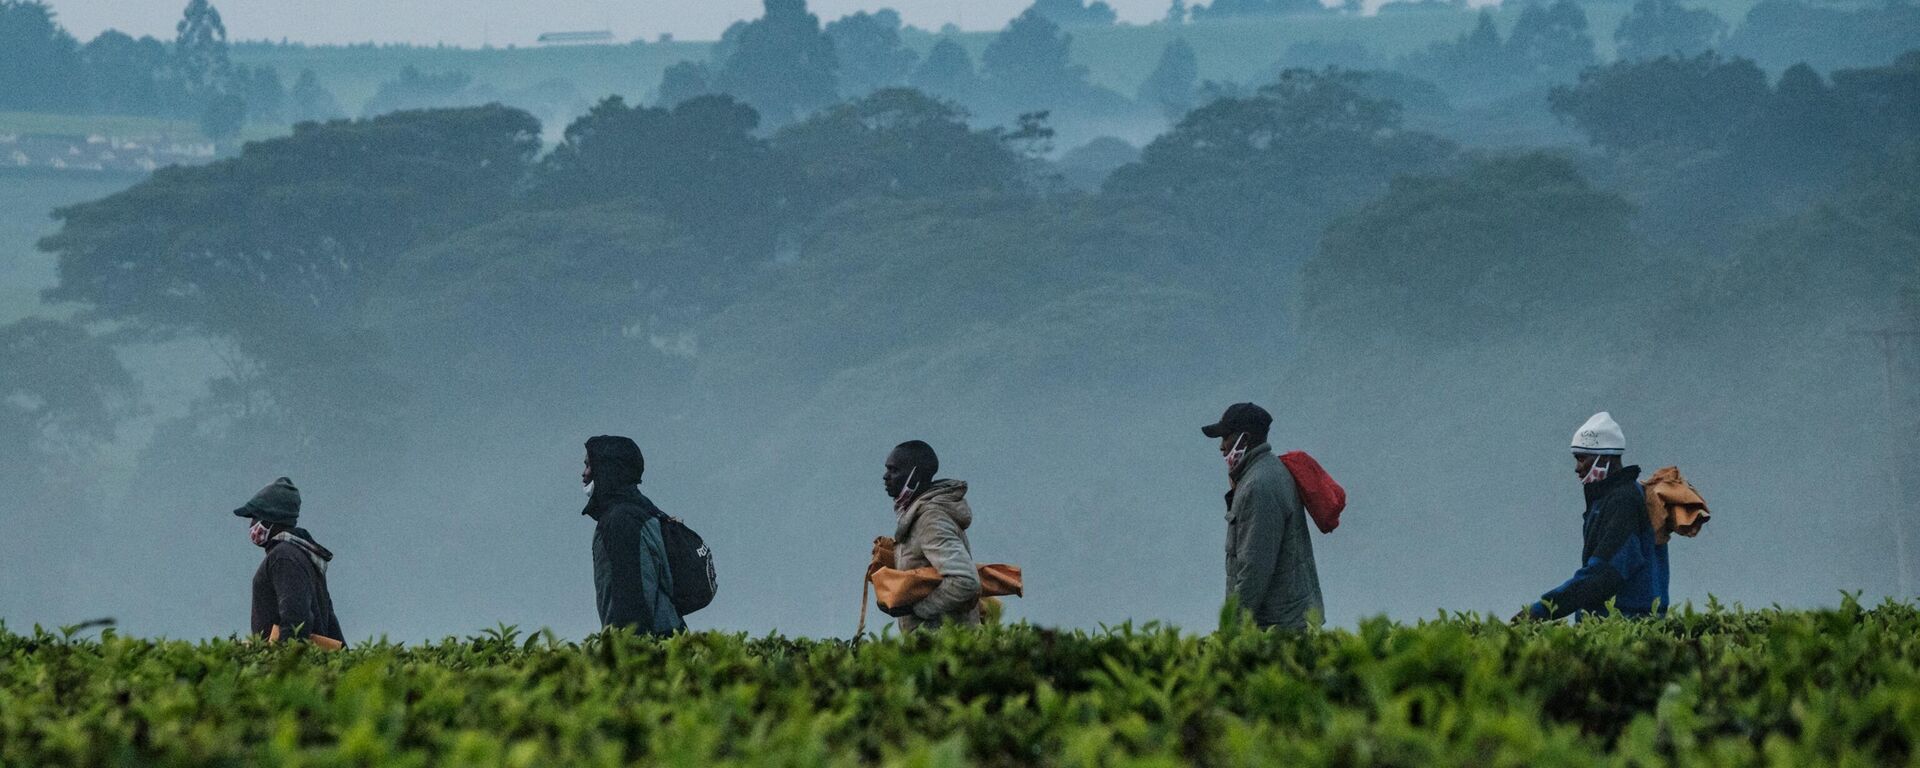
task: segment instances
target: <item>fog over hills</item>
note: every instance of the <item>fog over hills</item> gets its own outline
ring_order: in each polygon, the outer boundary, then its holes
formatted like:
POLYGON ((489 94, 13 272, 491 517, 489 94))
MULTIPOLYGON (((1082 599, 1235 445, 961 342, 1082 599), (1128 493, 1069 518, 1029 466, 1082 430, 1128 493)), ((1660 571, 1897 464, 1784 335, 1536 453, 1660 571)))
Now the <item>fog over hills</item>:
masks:
MULTIPOLYGON (((1565 446, 1576 426, 1603 409, 1624 425, 1633 464, 1680 467, 1716 512, 1702 536, 1672 543, 1674 599, 1810 606, 1913 595, 1920 545, 1911 478, 1920 332, 1920 13, 1908 6, 1766 3, 1716 15, 1695 4, 1554 3, 1503 8, 1225 15, 1147 27, 1167 9, 1116 2, 1120 24, 1079 27, 1013 6, 968 5, 970 37, 919 37, 952 9, 929 3, 844 23, 851 3, 653 4, 647 22, 730 39, 718 45, 453 53, 176 41, 171 24, 123 3, 56 3, 77 54, 65 72, 0 51, 0 75, 69 76, 75 94, 0 95, 0 137, 53 136, 98 149, 134 132, 209 149, 206 161, 132 174, 0 158, 0 528, 0 620, 13 629, 113 616, 127 633, 199 637, 243 632, 256 550, 232 510, 282 474, 304 492, 303 524, 338 555, 327 574, 348 636, 422 640, 508 623, 578 637, 598 629, 579 471, 586 437, 627 434, 646 451, 645 494, 699 530, 718 555, 720 595, 693 628, 846 637, 873 537, 894 532, 881 463, 896 442, 930 441, 947 476, 970 482, 975 557, 1024 567, 1028 596, 1008 601, 1008 619, 1069 628, 1157 621, 1209 631, 1222 607, 1225 466, 1199 427, 1245 399, 1272 411, 1274 448, 1309 450, 1347 487, 1351 504, 1338 531, 1312 535, 1330 623, 1464 611, 1512 614, 1579 566, 1581 494, 1565 446), (151 68, 104 69, 96 26, 157 34, 151 68), (1278 28, 1342 30, 1304 48, 1278 28), (1267 63, 1206 77, 1229 54, 1267 63), (286 99, 268 120, 269 70, 286 99), (190 83, 181 61, 217 61, 190 83)), ((305 37, 279 7, 220 2, 229 36, 350 40, 320 13, 305 37)), ((481 4, 443 22, 525 31, 518 10, 481 4)), ((381 27, 424 42, 411 28, 435 6, 410 6, 381 27)))

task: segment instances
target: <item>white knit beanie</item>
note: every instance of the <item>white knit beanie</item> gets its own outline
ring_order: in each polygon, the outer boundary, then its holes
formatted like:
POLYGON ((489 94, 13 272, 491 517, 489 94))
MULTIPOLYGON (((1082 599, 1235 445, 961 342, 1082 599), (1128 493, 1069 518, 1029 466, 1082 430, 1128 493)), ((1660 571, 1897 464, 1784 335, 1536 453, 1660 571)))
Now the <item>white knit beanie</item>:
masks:
POLYGON ((1572 449, 1574 453, 1618 456, 1623 454, 1626 447, 1624 434, 1620 426, 1608 413, 1603 411, 1594 415, 1574 433, 1572 440, 1572 449))

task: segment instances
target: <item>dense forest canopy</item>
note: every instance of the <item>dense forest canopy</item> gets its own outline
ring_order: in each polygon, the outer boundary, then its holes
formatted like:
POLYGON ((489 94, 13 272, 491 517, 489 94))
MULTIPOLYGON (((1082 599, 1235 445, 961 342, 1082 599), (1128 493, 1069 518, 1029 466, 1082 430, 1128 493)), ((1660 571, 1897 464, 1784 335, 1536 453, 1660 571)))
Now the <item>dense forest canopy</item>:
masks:
POLYGON ((953 475, 973 481, 982 557, 1025 564, 1037 589, 1013 610, 1044 624, 1163 619, 1203 626, 1218 609, 1219 457, 1194 428, 1248 398, 1274 411, 1277 443, 1313 450, 1354 494, 1349 524, 1317 542, 1332 619, 1453 609, 1509 610, 1565 576, 1578 543, 1577 492, 1565 478, 1564 434, 1596 409, 1620 415, 1645 463, 1682 465, 1730 523, 1675 550, 1675 595, 1789 603, 1830 603, 1841 589, 1897 593, 1900 536, 1917 541, 1911 502, 1886 474, 1913 454, 1920 207, 1920 22, 1907 4, 1835 6, 1767 0, 1739 19, 1676 0, 1533 2, 1507 9, 1306 7, 1256 1, 1177 5, 1136 58, 1138 87, 1108 88, 1076 52, 1117 27, 1106 4, 1042 0, 992 36, 933 35, 882 9, 831 20, 784 0, 626 93, 586 92, 567 81, 504 89, 457 70, 395 66, 365 99, 342 99, 312 70, 284 79, 229 43, 217 9, 194 0, 170 42, 107 33, 84 45, 64 33, 44 2, 0 0, 0 110, 184 116, 229 139, 251 121, 292 126, 224 147, 211 163, 163 168, 115 193, 58 208, 41 256, 57 264, 42 312, 0 328, 0 442, 16 457, 0 480, 0 513, 14 532, 0 548, 8 584, 0 609, 7 621, 72 620, 100 610, 160 633, 224 633, 235 626, 246 556, 228 511, 269 478, 291 474, 309 488, 315 531, 342 555, 335 590, 354 626, 407 638, 508 620, 578 632, 592 620, 574 478, 586 435, 632 433, 648 453, 648 492, 713 542, 725 571, 707 626, 829 635, 847 630, 867 542, 892 525, 876 476, 887 448, 910 437, 933 441, 953 475), (1392 56, 1359 38, 1272 49, 1259 74, 1229 81, 1203 75, 1220 40, 1272 22, 1373 21, 1423 14, 1460 23, 1392 56))

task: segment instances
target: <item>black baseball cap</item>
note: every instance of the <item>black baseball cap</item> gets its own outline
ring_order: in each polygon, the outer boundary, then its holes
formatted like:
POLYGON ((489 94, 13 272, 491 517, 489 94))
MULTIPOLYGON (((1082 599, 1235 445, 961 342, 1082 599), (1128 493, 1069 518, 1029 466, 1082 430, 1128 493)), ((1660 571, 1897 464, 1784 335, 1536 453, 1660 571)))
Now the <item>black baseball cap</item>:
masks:
POLYGON ((1267 411, 1259 406, 1249 402, 1235 403, 1227 408, 1217 423, 1202 427, 1203 434, 1210 438, 1220 438, 1237 433, 1244 432, 1265 433, 1269 428, 1273 420, 1267 411))

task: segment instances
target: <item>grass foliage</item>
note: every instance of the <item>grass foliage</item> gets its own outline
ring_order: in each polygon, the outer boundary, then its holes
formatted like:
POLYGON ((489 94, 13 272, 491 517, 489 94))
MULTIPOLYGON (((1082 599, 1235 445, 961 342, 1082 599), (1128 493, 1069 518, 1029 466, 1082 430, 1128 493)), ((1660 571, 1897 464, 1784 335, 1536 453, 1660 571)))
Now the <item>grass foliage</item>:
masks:
POLYGON ((565 643, 546 631, 524 636, 512 627, 416 647, 373 642, 336 655, 297 645, 269 647, 228 639, 190 643, 56 632, 0 633, 0 765, 618 765, 968 765, 1916 765, 1920 755, 1920 610, 1895 603, 1868 609, 1849 599, 1839 609, 1815 612, 1687 609, 1664 621, 1600 620, 1581 624, 1510 626, 1485 617, 1453 616, 1410 626, 1372 619, 1352 629, 1289 636, 1232 625, 1203 637, 1152 624, 1089 634, 1018 626, 851 643, 696 633, 659 641, 614 634, 565 643))

